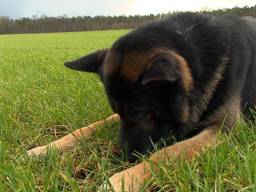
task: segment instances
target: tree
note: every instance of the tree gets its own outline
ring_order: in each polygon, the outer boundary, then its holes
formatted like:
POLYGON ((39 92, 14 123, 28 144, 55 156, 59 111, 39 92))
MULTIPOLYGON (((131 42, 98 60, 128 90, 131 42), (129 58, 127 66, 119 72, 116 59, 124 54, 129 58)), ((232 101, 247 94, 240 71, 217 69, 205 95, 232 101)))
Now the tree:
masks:
MULTIPOLYGON (((100 16, 100 15, 93 17, 88 16, 68 17, 64 15, 56 17, 50 17, 43 15, 41 16, 33 15, 32 18, 24 18, 13 20, 7 17, 0 17, 0 34, 17 33, 32 33, 57 32, 80 31, 96 30, 119 29, 129 29, 138 27, 157 20, 165 18, 177 12, 171 13, 170 12, 166 14, 159 14, 155 15, 151 14, 142 16, 142 15, 127 16, 123 15, 117 16, 100 16)), ((240 8, 236 7, 231 9, 221 9, 212 11, 205 8, 200 12, 214 15, 233 14, 243 16, 251 16, 256 17, 256 6, 252 7, 244 6, 246 7, 240 8)))

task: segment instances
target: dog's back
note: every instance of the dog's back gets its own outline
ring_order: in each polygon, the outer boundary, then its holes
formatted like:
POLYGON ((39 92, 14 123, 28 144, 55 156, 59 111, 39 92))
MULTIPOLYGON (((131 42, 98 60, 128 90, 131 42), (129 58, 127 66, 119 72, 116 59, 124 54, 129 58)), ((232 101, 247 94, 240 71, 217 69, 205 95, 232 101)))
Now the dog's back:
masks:
POLYGON ((252 17, 248 16, 243 17, 243 18, 256 32, 256 19, 252 17))
POLYGON ((247 51, 251 51, 251 65, 248 71, 246 82, 243 92, 242 99, 242 110, 249 118, 253 117, 251 115, 250 109, 255 109, 256 103, 256 19, 252 17, 247 16, 242 18, 243 19, 246 21, 251 28, 252 29, 250 33, 248 35, 248 40, 251 45, 251 50, 249 50, 247 51))

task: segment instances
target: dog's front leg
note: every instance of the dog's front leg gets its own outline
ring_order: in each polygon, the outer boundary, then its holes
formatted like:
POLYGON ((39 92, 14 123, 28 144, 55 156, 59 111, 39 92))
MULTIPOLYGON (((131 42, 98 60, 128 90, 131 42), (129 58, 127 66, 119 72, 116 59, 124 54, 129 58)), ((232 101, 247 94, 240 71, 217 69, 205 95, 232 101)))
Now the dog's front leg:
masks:
POLYGON ((94 134, 97 129, 98 128, 102 127, 108 123, 119 120, 119 116, 116 114, 114 114, 105 119, 94 123, 89 125, 89 126, 81 128, 57 140, 52 142, 49 144, 42 146, 36 147, 26 152, 30 156, 32 156, 45 155, 49 149, 53 148, 59 152, 62 152, 73 148, 76 144, 79 139, 87 138, 94 134))
MULTIPOLYGON (((156 153, 152 154, 148 161, 144 161, 135 166, 123 171, 113 175, 109 180, 109 184, 110 183, 115 192, 137 192, 145 180, 146 179, 150 178, 151 174, 150 173, 150 169, 154 169, 154 172, 158 170, 157 165, 159 162, 163 162, 167 161, 171 158, 178 157, 184 160, 191 160, 193 156, 199 153, 204 149, 210 146, 214 146, 216 143, 216 136, 217 126, 213 126, 207 128, 203 131, 197 135, 189 139, 183 141, 162 149, 156 153)), ((105 182, 100 189, 106 189, 107 185, 105 182)))

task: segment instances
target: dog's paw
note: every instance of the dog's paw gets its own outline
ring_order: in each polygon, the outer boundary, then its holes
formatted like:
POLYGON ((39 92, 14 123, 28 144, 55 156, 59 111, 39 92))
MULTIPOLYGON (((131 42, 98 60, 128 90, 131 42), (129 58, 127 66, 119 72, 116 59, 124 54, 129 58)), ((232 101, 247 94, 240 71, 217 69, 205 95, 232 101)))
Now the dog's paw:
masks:
POLYGON ((34 156, 41 156, 46 155, 47 151, 47 147, 45 146, 38 146, 40 147, 36 147, 31 149, 27 151, 27 155, 31 157, 34 156))

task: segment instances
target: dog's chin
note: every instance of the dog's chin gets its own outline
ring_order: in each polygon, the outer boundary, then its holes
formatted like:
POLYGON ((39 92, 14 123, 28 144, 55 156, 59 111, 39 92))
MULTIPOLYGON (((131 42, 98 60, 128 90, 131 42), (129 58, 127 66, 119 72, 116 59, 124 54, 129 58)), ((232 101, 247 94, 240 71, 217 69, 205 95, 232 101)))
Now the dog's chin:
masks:
POLYGON ((138 160, 140 160, 146 156, 146 157, 153 153, 155 150, 160 149, 164 147, 166 147, 166 145, 173 144, 174 142, 174 140, 172 139, 161 138, 157 141, 158 142, 150 143, 142 148, 143 149, 138 150, 134 150, 128 153, 126 149, 120 149, 118 156, 119 157, 123 160, 128 161, 132 163, 138 160))
POLYGON ((127 162, 133 163, 137 161, 138 161, 145 156, 148 156, 153 150, 154 149, 152 145, 148 145, 147 147, 143 148, 143 150, 137 151, 139 150, 134 150, 131 152, 127 152, 127 150, 125 149, 121 149, 113 151, 112 153, 116 156, 124 161, 129 161, 127 162))

